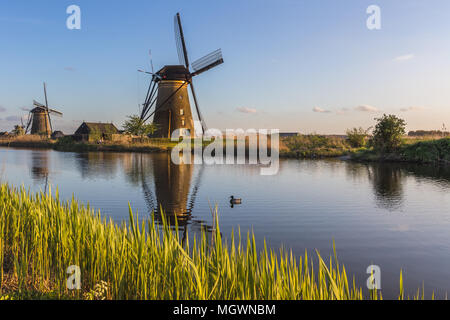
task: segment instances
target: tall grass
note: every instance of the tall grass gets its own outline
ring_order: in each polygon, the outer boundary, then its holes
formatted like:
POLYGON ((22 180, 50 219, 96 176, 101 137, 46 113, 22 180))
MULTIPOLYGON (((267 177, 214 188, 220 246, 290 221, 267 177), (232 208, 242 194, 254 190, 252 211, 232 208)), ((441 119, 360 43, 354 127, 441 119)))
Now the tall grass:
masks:
POLYGON ((283 138, 282 140, 283 143, 289 151, 282 151, 281 155, 286 157, 305 158, 336 157, 348 154, 352 149, 345 137, 331 136, 326 136, 314 134, 307 135, 303 135, 283 138))
MULTIPOLYGON (((74 200, 61 203, 57 191, 53 198, 50 193, 31 193, 22 188, 14 188, 4 184, 0 188, 0 271, 1 288, 0 297, 6 295, 18 299, 38 298, 67 299, 73 298, 82 299, 96 298, 119 299, 334 299, 364 299, 363 291, 348 276, 345 268, 338 263, 336 256, 327 263, 317 254, 318 265, 306 254, 298 259, 290 252, 282 250, 276 253, 265 246, 259 251, 256 247, 254 235, 250 234, 243 240, 239 231, 236 236, 233 232, 228 242, 223 239, 218 222, 212 235, 203 233, 199 238, 195 237, 182 242, 180 235, 164 221, 161 228, 152 220, 139 220, 137 215, 129 210, 130 222, 119 225, 101 218, 100 214, 74 200), (65 270, 72 265, 80 266, 82 274, 82 289, 73 291, 66 290, 67 275, 65 270)), ((371 298, 380 298, 379 294, 372 292, 371 298)))

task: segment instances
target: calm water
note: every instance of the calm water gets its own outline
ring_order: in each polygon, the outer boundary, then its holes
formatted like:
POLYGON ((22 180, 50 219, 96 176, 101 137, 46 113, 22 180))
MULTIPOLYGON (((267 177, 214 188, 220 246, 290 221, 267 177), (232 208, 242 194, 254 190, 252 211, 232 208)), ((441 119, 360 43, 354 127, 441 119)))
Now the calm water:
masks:
POLYGON ((259 167, 246 165, 222 166, 174 166, 166 154, 100 153, 76 154, 42 150, 19 150, 0 148, 0 179, 16 185, 24 185, 34 190, 45 189, 47 185, 58 186, 62 198, 69 199, 73 194, 80 200, 88 203, 116 221, 128 220, 128 203, 143 216, 148 214, 161 203, 171 214, 177 214, 191 233, 212 224, 210 205, 218 205, 222 230, 225 235, 239 226, 244 231, 253 229, 260 246, 264 237, 271 248, 283 246, 292 250, 299 255, 317 248, 325 257, 331 254, 333 240, 335 240, 338 256, 350 273, 355 275, 359 285, 365 286, 367 266, 374 264, 381 266, 383 295, 392 298, 397 294, 399 274, 401 269, 410 292, 424 284, 427 292, 435 291, 440 298, 450 291, 450 169, 430 166, 359 164, 336 160, 312 161, 281 160, 279 174, 275 176, 259 176, 259 167), (230 194, 243 199, 243 205, 231 208, 229 204, 230 194))

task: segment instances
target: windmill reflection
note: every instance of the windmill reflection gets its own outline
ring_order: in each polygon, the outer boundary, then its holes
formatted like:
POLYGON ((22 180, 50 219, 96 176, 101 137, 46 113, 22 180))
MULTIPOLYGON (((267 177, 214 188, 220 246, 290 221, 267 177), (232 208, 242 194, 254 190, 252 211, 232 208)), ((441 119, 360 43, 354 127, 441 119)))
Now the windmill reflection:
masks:
POLYGON ((46 191, 48 187, 49 167, 49 150, 31 150, 31 164, 30 168, 31 173, 31 177, 35 183, 41 183, 45 185, 44 190, 46 191))
POLYGON ((144 197, 149 213, 153 213, 157 223, 162 224, 163 218, 162 214, 164 213, 164 217, 167 223, 172 227, 178 224, 180 230, 187 231, 187 226, 196 229, 209 231, 213 228, 207 225, 205 221, 197 219, 192 215, 194 208, 203 173, 203 165, 196 174, 193 164, 178 164, 173 163, 170 155, 163 153, 150 155, 140 154, 133 154, 134 158, 127 173, 131 182, 141 184, 144 197))

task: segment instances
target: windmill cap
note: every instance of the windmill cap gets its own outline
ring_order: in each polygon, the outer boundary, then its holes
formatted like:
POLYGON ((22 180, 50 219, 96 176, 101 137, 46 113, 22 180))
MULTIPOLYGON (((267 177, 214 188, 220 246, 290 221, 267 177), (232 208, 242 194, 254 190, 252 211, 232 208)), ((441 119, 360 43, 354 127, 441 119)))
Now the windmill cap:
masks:
POLYGON ((169 66, 165 66, 160 70, 156 73, 159 75, 164 79, 162 80, 186 80, 190 78, 190 73, 188 69, 185 66, 181 65, 167 65, 169 66))

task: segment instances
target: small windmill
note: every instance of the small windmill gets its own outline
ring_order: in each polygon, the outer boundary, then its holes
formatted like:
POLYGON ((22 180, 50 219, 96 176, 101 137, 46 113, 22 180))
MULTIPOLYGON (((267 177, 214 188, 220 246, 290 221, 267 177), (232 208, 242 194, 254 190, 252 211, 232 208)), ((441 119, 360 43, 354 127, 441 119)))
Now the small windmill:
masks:
POLYGON ((183 135, 190 136, 194 134, 194 126, 187 88, 190 87, 197 114, 202 126, 203 133, 205 133, 207 128, 203 117, 200 110, 192 79, 196 76, 225 62, 222 57, 221 48, 192 63, 192 73, 190 70, 190 66, 180 15, 178 12, 175 16, 175 35, 179 60, 180 65, 167 65, 157 72, 149 72, 137 70, 152 75, 152 80, 148 89, 141 113, 140 117, 144 122, 154 115, 153 122, 158 128, 156 135, 160 137, 171 137, 171 133, 177 129, 181 129, 183 135))
POLYGON ((47 136, 49 137, 53 132, 50 114, 62 117, 62 113, 48 107, 48 103, 46 87, 46 83, 44 81, 44 87, 45 105, 33 100, 33 105, 36 107, 30 111, 29 114, 27 126, 25 131, 27 134, 31 126, 30 134, 35 134, 47 136))

